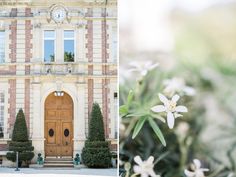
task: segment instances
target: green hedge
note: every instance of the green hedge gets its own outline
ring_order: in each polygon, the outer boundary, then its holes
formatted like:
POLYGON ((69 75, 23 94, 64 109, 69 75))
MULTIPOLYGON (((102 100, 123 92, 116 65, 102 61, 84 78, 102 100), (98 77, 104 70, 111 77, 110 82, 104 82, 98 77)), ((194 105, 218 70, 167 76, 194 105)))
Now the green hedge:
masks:
POLYGON ((86 147, 89 148, 107 148, 108 146, 108 142, 106 141, 86 141, 85 144, 86 147))
POLYGON ((91 168, 107 168, 111 166, 111 155, 108 147, 106 148, 91 148, 85 147, 82 152, 82 160, 85 165, 91 168))
MULTIPOLYGON (((23 161, 27 161, 26 162, 31 160, 34 156, 34 153, 29 151, 30 152, 25 151, 27 152, 23 152, 19 153, 19 157, 18 157, 21 162, 23 161)), ((6 155, 7 159, 9 159, 14 162, 16 161, 16 152, 8 152, 6 155)))
POLYGON ((99 105, 97 103, 93 103, 92 111, 90 115, 89 128, 89 133, 88 140, 86 140, 85 145, 82 151, 81 158, 82 156, 82 162, 87 166, 93 168, 107 168, 111 166, 111 155, 108 147, 108 142, 105 141, 103 118, 99 105))
POLYGON ((19 164, 22 164, 23 161, 27 163, 25 164, 29 164, 29 161, 34 157, 34 153, 32 152, 34 149, 33 145, 32 147, 32 142, 28 140, 28 136, 27 127, 24 114, 22 109, 21 108, 17 114, 16 119, 14 126, 12 137, 12 141, 10 142, 9 143, 9 151, 14 151, 12 152, 8 152, 6 156, 8 160, 10 160, 14 162, 16 161, 16 152, 19 152, 19 164))

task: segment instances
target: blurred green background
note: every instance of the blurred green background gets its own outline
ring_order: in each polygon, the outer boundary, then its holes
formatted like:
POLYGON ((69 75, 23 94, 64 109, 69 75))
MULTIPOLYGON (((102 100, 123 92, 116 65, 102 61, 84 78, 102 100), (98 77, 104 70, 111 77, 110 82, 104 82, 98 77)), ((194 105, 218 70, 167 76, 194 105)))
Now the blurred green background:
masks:
MULTIPOLYGON (((149 60, 157 62, 161 65, 154 71, 150 71, 143 81, 144 88, 140 90, 141 100, 151 101, 155 98, 158 99, 157 93, 162 91, 161 85, 165 79, 169 78, 178 77, 184 78, 187 84, 196 89, 196 95, 190 98, 188 97, 183 101, 189 108, 189 113, 185 118, 177 120, 177 126, 181 121, 186 121, 190 126, 189 134, 184 138, 191 137, 195 140, 188 148, 187 159, 184 166, 180 167, 181 149, 181 145, 178 141, 178 135, 170 131, 160 124, 167 142, 167 148, 163 148, 158 141, 158 140, 152 137, 150 141, 155 140, 154 147, 150 148, 145 146, 146 151, 148 148, 150 154, 145 154, 142 149, 144 145, 139 141, 144 137, 153 135, 149 131, 149 127, 145 126, 138 137, 134 140, 131 140, 130 135, 132 132, 125 134, 125 130, 120 130, 121 136, 120 140, 122 157, 133 164, 132 157, 138 154, 146 158, 153 154, 158 156, 168 151, 173 156, 164 158, 155 169, 164 176, 177 177, 184 176, 180 169, 187 168, 193 158, 198 158, 203 161, 205 166, 211 169, 209 176, 224 177, 234 177, 236 173, 236 19, 236 1, 213 1, 202 7, 198 7, 197 1, 193 1, 191 8, 184 6, 185 1, 179 1, 173 4, 173 0, 165 3, 159 0, 155 2, 165 9, 162 14, 156 14, 162 16, 165 22, 162 27, 162 21, 155 27, 167 29, 168 33, 162 34, 168 36, 165 45, 169 47, 162 48, 160 44, 152 43, 153 48, 150 51, 145 45, 148 41, 150 35, 145 35, 152 26, 146 26, 142 33, 143 37, 139 38, 138 33, 133 33, 134 27, 127 26, 128 21, 132 22, 136 15, 120 22, 120 105, 124 104, 129 90, 137 88, 136 75, 128 72, 130 61, 145 61, 149 60), (147 41, 143 40, 147 36, 147 41)), ((125 129, 130 126, 131 119, 121 119, 121 122, 125 129)), ((150 17, 147 12, 142 11, 143 15, 147 13, 148 20, 155 20, 155 16, 150 17)), ((132 2, 141 4, 146 2, 138 0, 132 2)), ((160 36, 152 34, 153 38, 160 36)), ((123 0, 121 7, 126 3, 123 0)), ((132 9, 132 3, 128 4, 132 9)), ((150 0, 145 3, 152 2, 150 0)), ((124 14, 121 18, 125 18, 124 14)))

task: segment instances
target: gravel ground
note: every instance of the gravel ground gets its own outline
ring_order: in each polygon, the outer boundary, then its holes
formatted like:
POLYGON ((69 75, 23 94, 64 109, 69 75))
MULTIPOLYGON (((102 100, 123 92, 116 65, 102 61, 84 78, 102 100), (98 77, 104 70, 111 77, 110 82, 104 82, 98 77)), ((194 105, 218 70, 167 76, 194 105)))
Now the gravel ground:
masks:
POLYGON ((107 169, 90 169, 86 168, 82 169, 72 169, 74 168, 68 169, 69 168, 65 169, 61 168, 62 169, 54 168, 43 168, 39 169, 27 168, 21 168, 20 171, 15 171, 15 168, 6 168, 0 167, 0 176, 3 177, 43 177, 63 177, 100 177, 113 176, 117 176, 117 169, 113 168, 107 169))

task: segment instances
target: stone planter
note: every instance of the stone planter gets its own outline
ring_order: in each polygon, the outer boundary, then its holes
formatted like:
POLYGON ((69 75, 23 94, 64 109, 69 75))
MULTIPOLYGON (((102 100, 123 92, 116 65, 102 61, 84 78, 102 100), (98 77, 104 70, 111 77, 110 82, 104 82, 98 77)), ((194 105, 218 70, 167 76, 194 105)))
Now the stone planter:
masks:
POLYGON ((79 165, 74 164, 74 168, 79 169, 84 168, 88 168, 86 166, 82 164, 77 164, 79 165))
POLYGON ((30 163, 29 168, 43 168, 43 164, 31 164, 30 163))
POLYGON ((117 167, 117 159, 113 158, 111 160, 112 167, 115 168, 117 167))

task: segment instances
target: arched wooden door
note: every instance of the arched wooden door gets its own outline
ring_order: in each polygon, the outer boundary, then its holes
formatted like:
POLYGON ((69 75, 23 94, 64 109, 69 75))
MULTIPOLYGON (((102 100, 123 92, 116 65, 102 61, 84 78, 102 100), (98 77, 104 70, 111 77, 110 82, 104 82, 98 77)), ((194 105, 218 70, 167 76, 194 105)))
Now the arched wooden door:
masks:
POLYGON ((71 97, 66 93, 65 92, 63 96, 55 96, 53 92, 46 98, 45 105, 45 155, 48 156, 72 156, 73 154, 73 144, 72 140, 73 136, 73 101, 71 97))

